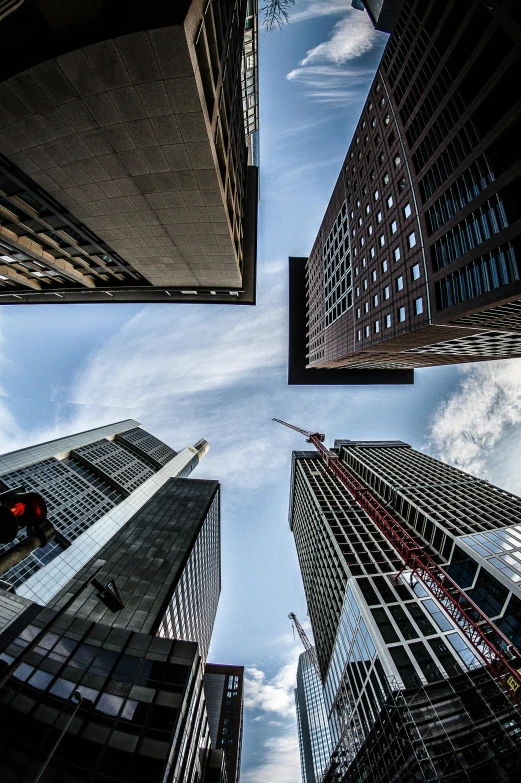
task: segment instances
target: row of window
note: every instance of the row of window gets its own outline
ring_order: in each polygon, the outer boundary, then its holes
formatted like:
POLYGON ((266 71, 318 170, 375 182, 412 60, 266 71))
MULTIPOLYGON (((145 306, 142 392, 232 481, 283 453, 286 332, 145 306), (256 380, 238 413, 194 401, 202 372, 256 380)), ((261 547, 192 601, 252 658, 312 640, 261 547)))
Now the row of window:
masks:
POLYGON ((444 309, 491 291, 520 279, 520 268, 514 248, 509 244, 500 247, 493 252, 483 256, 451 274, 436 283, 436 291, 437 305, 439 309, 444 309))
MULTIPOLYGON (((424 311, 423 302, 423 298, 420 297, 415 299, 413 303, 415 315, 421 315, 424 311)), ((404 322, 406 319, 406 310, 405 305, 397 309, 397 318, 398 322, 404 322)), ((383 317, 386 330, 392 326, 392 318, 391 314, 387 314, 383 317)), ((372 329, 374 334, 377 334, 381 331, 380 326, 380 320, 378 319, 373 322, 372 329)), ((371 337, 371 327, 367 325, 364 329, 364 334, 366 338, 371 337)), ((361 341, 362 337, 362 330, 357 330, 357 341, 361 341)))
POLYGON ((433 264, 437 271, 462 256, 508 226, 507 220, 502 201, 496 194, 492 199, 486 202, 445 235, 435 242, 432 248, 433 264))
POLYGON ((433 233, 453 217, 493 182, 494 178, 485 155, 480 155, 458 178, 430 208, 427 212, 427 221, 429 229, 429 233, 433 233))

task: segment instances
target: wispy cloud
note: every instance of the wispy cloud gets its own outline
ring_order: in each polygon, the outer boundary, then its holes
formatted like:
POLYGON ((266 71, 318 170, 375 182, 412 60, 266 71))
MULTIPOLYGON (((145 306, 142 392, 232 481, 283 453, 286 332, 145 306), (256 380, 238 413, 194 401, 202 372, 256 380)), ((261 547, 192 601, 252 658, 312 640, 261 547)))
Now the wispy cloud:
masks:
MULTIPOLYGON (((374 70, 353 66, 349 67, 345 66, 368 52, 375 46, 384 42, 385 36, 375 30, 366 13, 359 12, 344 6, 342 10, 343 17, 334 24, 328 39, 311 48, 297 66, 286 75, 288 79, 302 84, 310 97, 323 103, 342 103, 346 105, 360 100, 367 90, 367 81, 372 78, 374 70)), ((333 4, 336 13, 340 7, 333 4)))
POLYGON ((346 14, 346 4, 347 0, 320 0, 316 1, 312 0, 306 6, 296 13, 291 13, 290 19, 292 23, 300 22, 324 16, 329 16, 337 14, 342 15, 346 14))
POLYGON ((251 768, 240 776, 243 783, 281 783, 300 783, 301 779, 298 740, 296 729, 294 726, 284 734, 270 738, 263 743, 263 762, 258 766, 251 768))
POLYGON ((430 423, 429 436, 430 444, 441 459, 473 474, 488 477, 497 456, 495 452, 514 427, 521 424, 521 359, 512 359, 464 367, 462 380, 454 392, 439 405, 430 423))
POLYGON ((346 16, 334 25, 330 38, 326 41, 309 50, 306 57, 301 61, 301 66, 312 64, 316 62, 330 62, 341 64, 357 58, 369 51, 380 40, 384 37, 375 30, 367 14, 359 12, 353 9, 347 9, 346 16))

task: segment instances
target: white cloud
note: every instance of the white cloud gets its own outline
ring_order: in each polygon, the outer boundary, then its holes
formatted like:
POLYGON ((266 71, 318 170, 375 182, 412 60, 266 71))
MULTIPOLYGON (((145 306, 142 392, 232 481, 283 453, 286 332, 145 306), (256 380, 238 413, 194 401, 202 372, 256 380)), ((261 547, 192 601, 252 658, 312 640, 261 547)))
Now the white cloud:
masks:
POLYGON ((430 423, 429 436, 430 443, 441 459, 473 474, 488 477, 498 456, 495 452, 515 426, 521 424, 521 359, 512 359, 467 366, 463 371, 464 375, 459 385, 449 398, 440 404, 430 423))
POLYGON ((330 62, 341 64, 357 58, 369 51, 378 41, 382 40, 382 35, 375 30, 367 14, 358 12, 353 9, 348 9, 345 17, 337 22, 334 26, 329 40, 322 43, 308 51, 306 56, 301 62, 301 66, 319 62, 330 62))
POLYGON ((273 713, 284 718, 293 718, 295 713, 294 696, 293 691, 296 686, 296 673, 298 657, 302 650, 297 648, 293 651, 290 661, 281 668, 273 678, 269 679, 264 672, 255 667, 250 667, 246 670, 245 683, 245 707, 251 709, 259 709, 265 712, 273 713))
POLYGON ((290 16, 291 23, 306 21, 310 19, 337 14, 345 15, 346 9, 346 4, 347 0, 319 0, 315 2, 312 0, 306 7, 296 13, 291 13, 290 16))
POLYGON ((285 783, 301 783, 301 777, 298 741, 296 728, 280 736, 272 737, 263 743, 263 762, 258 766, 252 768, 241 774, 241 780, 245 783, 285 783))

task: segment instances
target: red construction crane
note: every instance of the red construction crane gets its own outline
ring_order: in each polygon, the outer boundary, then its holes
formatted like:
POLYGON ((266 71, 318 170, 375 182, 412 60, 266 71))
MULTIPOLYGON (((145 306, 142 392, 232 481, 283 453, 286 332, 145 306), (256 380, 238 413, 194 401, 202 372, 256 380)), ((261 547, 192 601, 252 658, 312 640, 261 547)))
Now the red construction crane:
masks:
POLYGON ((511 642, 470 599, 466 594, 407 531, 378 501, 373 495, 341 462, 338 456, 324 446, 325 435, 318 433, 313 433, 278 419, 273 420, 306 436, 308 442, 313 444, 331 472, 335 475, 360 506, 364 510, 400 556, 404 564, 402 569, 409 568, 428 590, 454 621, 481 659, 501 682, 517 704, 521 704, 521 655, 511 642))
POLYGON ((290 613, 287 618, 291 619, 297 629, 298 634, 304 647, 308 654, 308 656, 315 669, 320 681, 323 683, 323 680, 315 647, 311 643, 306 633, 294 613, 290 613))

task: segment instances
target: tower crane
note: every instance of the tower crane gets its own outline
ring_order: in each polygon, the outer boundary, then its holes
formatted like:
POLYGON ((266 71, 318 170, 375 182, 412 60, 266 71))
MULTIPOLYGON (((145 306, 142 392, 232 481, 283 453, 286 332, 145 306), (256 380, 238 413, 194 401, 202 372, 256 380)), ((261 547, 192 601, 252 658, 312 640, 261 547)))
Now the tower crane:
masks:
POLYGON ((318 658, 315 647, 312 644, 303 628, 294 613, 290 613, 288 617, 294 624, 297 630, 298 634, 311 662, 313 665, 320 681, 323 685, 323 679, 319 664, 318 658))
POLYGON ((325 435, 317 432, 313 433, 276 418, 272 420, 303 434, 313 445, 331 473, 336 477, 378 528, 398 554, 403 562, 402 570, 408 567, 450 616, 481 659, 505 688, 517 705, 521 705, 521 655, 512 643, 422 547, 409 533, 379 502, 373 495, 341 462, 338 456, 324 445, 325 435))

